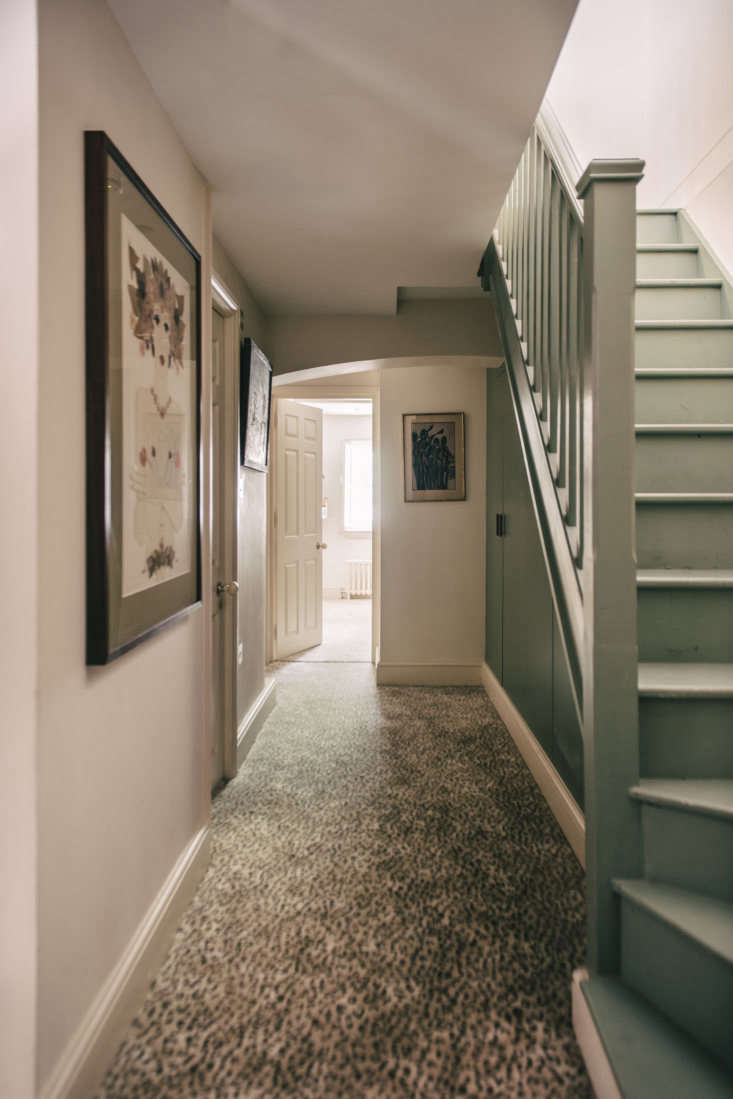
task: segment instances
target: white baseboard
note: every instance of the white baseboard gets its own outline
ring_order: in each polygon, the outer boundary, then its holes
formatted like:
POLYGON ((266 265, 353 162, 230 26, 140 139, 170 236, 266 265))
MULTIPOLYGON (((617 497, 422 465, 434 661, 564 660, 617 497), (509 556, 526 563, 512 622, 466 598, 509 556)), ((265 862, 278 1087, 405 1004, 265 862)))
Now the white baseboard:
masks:
POLYGON ((585 868, 585 819, 583 813, 550 759, 490 668, 485 662, 481 669, 481 680, 488 695, 511 735, 581 865, 585 868))
POLYGON ((382 662, 377 665, 377 684, 382 685, 415 686, 472 686, 481 685, 481 665, 444 665, 422 664, 407 665, 399 664, 386 664, 382 662))
POLYGON ((160 966, 185 909, 188 905, 208 864, 210 844, 209 827, 205 826, 197 832, 182 853, 141 923, 95 999, 41 1091, 38 1099, 87 1099, 94 1094, 124 1034, 126 1028, 143 1001, 151 978, 160 966))
POLYGON ((580 969, 573 972, 572 987, 572 1018, 574 1030, 592 1085, 596 1099, 622 1099, 618 1085, 596 1026, 589 1006, 582 991, 581 983, 589 977, 586 969, 580 969))
POLYGON ((273 677, 266 677, 265 685, 245 715, 238 729, 237 736, 237 758, 236 763, 238 771, 248 755, 265 720, 274 707, 276 702, 275 681, 273 677))

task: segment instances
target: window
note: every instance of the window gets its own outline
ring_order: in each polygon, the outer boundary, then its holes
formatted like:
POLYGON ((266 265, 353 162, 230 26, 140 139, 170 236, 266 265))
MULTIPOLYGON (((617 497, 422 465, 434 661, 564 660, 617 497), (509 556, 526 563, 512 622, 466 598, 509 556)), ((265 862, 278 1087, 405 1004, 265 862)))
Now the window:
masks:
POLYGON ((345 441, 344 468, 344 530, 355 532, 370 532, 372 528, 372 450, 370 440, 345 441))

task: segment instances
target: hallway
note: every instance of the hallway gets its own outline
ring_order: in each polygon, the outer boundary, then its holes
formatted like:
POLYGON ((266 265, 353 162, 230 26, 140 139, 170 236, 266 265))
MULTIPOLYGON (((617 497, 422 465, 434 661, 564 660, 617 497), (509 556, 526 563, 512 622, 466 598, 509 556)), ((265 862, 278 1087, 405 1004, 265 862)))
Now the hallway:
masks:
POLYGON ((98 1099, 151 1097, 233 1099, 291 1096, 300 1099, 481 1096, 589 1097, 591 1093, 570 1025, 570 972, 583 961, 582 872, 482 689, 375 688, 372 665, 289 663, 278 671, 278 704, 237 777, 212 804, 212 862, 165 961, 104 1080, 98 1099))

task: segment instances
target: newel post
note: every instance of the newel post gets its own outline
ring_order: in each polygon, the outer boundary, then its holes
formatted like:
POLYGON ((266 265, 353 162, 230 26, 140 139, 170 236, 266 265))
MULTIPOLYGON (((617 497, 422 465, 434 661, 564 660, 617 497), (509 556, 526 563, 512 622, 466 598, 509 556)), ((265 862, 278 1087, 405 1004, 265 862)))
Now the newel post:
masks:
POLYGON ((627 793, 639 778, 635 509, 634 316, 636 221, 636 185, 643 175, 643 160, 592 160, 577 185, 578 197, 584 200, 583 303, 584 309, 582 406, 584 519, 583 592, 585 622, 583 664, 588 963, 592 972, 613 973, 619 969, 619 913, 611 885, 612 878, 641 876, 640 814, 627 793))

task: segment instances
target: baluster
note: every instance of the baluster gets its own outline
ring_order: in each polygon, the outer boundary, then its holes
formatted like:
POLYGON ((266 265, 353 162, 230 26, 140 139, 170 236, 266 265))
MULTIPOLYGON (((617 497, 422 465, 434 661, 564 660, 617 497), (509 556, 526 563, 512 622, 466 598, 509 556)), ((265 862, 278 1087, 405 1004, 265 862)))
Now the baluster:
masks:
POLYGON ((550 370, 550 218, 551 210, 551 167, 548 157, 543 153, 543 169, 542 250, 542 266, 541 270, 542 298, 542 406, 541 419, 548 424, 550 419, 550 386, 549 382, 550 370))
POLYGON ((542 331, 542 265, 543 187, 544 151, 540 142, 536 138, 535 181, 535 215, 534 219, 535 229, 535 323, 534 362, 535 368, 534 391, 541 394, 542 390, 542 354, 543 350, 542 331))
POLYGON ((530 211, 529 185, 529 140, 526 145, 522 160, 522 245, 521 303, 522 333, 523 339, 528 342, 529 323, 528 308, 528 295, 529 277, 527 243, 528 239, 528 227, 530 211))
POLYGON ((568 436, 568 402, 569 398, 567 344, 568 272, 568 213, 567 202, 562 187, 558 185, 559 201, 559 362, 560 387, 559 428, 559 459, 557 483, 560 488, 567 488, 568 436))
POLYGON ((527 327, 528 361, 535 369, 534 388, 537 384, 536 355, 535 284, 537 267, 536 252, 536 217, 535 213, 536 197, 536 171, 537 139, 534 129, 528 146, 528 212, 527 223, 528 227, 527 244, 528 269, 527 308, 527 327))
POLYGON ((549 358, 550 368, 550 430, 548 448, 551 453, 557 454, 559 443, 560 386, 560 345, 559 336, 560 302, 559 199, 559 185, 555 173, 551 170, 551 187, 550 196, 551 210, 550 233, 550 354, 549 358))
POLYGON ((568 428, 569 443, 568 464, 568 504, 567 521, 570 526, 578 525, 578 513, 579 441, 578 430, 580 419, 579 414, 578 358, 579 288, 578 276, 579 254, 579 228, 576 218, 571 213, 568 224, 568 315, 567 344, 568 366, 568 401, 569 405, 568 428))
POLYGON ((520 338, 523 334, 524 318, 522 314, 522 284, 523 280, 522 259, 523 183, 523 171, 524 165, 522 156, 518 165, 516 178, 517 186, 517 214, 516 237, 516 283, 514 294, 519 325, 520 338))

